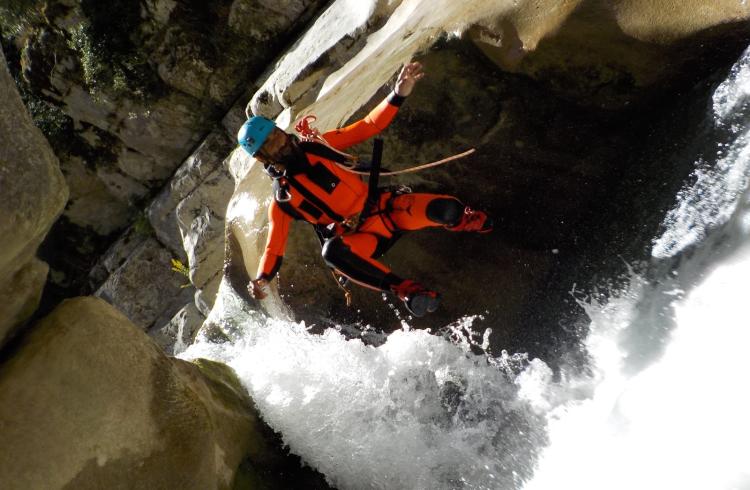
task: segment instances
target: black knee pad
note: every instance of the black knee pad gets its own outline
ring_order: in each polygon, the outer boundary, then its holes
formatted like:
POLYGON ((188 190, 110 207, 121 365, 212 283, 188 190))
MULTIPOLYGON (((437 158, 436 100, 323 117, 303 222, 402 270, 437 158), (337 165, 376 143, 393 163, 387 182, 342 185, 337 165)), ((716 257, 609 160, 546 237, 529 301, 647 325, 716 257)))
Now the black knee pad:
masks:
POLYGON ((432 221, 449 226, 456 226, 460 221, 464 211, 464 205, 456 199, 452 198, 436 198, 428 203, 426 210, 426 216, 432 221))
POLYGON ((325 241, 322 247, 322 257, 327 265, 330 267, 336 267, 337 262, 341 261, 336 259, 341 258, 351 253, 348 247, 345 245, 340 237, 335 237, 325 241))
POLYGON ((349 246, 346 245, 340 237, 335 237, 325 241, 322 250, 322 256, 327 265, 343 274, 349 278, 373 288, 388 291, 391 285, 401 282, 401 279, 390 273, 386 273, 352 252, 349 246))

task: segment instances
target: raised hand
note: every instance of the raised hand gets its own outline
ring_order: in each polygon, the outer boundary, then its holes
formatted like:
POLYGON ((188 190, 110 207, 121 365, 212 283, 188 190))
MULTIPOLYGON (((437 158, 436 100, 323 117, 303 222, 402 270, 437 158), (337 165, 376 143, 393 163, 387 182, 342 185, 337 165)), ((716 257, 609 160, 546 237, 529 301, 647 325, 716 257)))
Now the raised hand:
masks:
POLYGON ((397 95, 405 97, 410 95, 417 81, 421 79, 425 74, 421 63, 417 62, 410 62, 405 64, 400 72, 395 85, 395 92, 397 95))

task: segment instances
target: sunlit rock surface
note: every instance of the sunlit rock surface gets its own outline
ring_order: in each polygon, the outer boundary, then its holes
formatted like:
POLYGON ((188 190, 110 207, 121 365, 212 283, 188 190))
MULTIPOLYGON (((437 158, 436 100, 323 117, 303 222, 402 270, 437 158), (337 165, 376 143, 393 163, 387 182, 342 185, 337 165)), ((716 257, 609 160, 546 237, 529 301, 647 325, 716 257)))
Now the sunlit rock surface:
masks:
POLYGON ((229 367, 207 361, 188 362, 167 358, 153 342, 118 311, 101 300, 89 297, 66 301, 48 317, 41 321, 16 349, 15 356, 0 366, 0 436, 9 449, 0 453, 0 480, 6 489, 28 490, 125 488, 172 489, 231 489, 239 467, 244 481, 256 482, 257 488, 281 488, 278 475, 284 473, 288 481, 300 478, 309 482, 308 488, 320 488, 320 478, 300 470, 298 460, 287 461, 268 429, 260 422, 252 402, 229 367))
MULTIPOLYGON (((210 187, 203 184, 208 180, 223 174, 230 180, 229 175, 222 167, 222 163, 227 154, 231 152, 236 143, 223 131, 215 131, 206 138, 199 146, 183 163, 177 170, 169 182, 149 206, 148 213, 149 220, 159 240, 177 253, 182 252, 185 247, 182 240, 183 232, 190 228, 191 219, 185 219, 181 221, 177 215, 177 209, 180 205, 184 215, 189 210, 198 212, 200 206, 196 208, 180 203, 192 195, 198 187, 210 187)), ((220 194, 214 198, 224 197, 227 202, 229 196, 222 196, 227 190, 221 189, 213 194, 220 194)), ((227 206, 220 203, 213 206, 218 211, 227 206)), ((231 186, 228 191, 231 195, 231 186)), ((204 194, 206 189, 201 189, 204 194)))
POLYGON ((177 354, 182 351, 194 341, 195 335, 204 322, 205 318, 193 303, 189 303, 178 311, 171 320, 162 326, 156 326, 149 331, 149 334, 157 344, 168 354, 177 354))
POLYGON ((3 102, 0 106, 0 346, 11 330, 29 317, 37 307, 47 275, 47 265, 34 258, 38 247, 62 210, 68 196, 68 189, 59 168, 59 163, 48 143, 32 122, 7 68, 4 55, 0 49, 0 98, 3 102))

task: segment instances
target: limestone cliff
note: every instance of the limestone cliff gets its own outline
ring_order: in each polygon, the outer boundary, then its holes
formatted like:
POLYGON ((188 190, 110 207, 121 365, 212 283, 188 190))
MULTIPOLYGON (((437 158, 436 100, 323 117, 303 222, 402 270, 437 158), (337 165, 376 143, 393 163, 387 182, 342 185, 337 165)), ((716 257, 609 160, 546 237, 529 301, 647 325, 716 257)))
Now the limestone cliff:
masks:
MULTIPOLYGON (((5 45, 14 51, 12 66, 40 124, 49 126, 49 135, 70 189, 70 199, 41 252, 53 267, 45 307, 70 294, 95 293, 111 299, 115 297, 130 309, 144 309, 124 291, 114 291, 113 285, 124 283, 118 277, 139 273, 144 263, 116 249, 107 250, 119 235, 133 224, 137 241, 148 238, 161 249, 158 254, 168 257, 156 277, 165 284, 174 284, 153 300, 163 308, 133 319, 145 329, 163 326, 186 302, 171 300, 172 296, 195 294, 195 289, 180 290, 170 270, 169 257, 189 261, 194 258, 184 252, 178 220, 185 229, 211 227, 221 231, 224 201, 202 198, 204 191, 188 197, 193 188, 183 188, 184 194, 171 193, 176 202, 162 202, 154 231, 144 209, 180 166, 209 134, 222 149, 203 168, 217 168, 232 146, 220 121, 238 97, 248 98, 253 82, 275 55, 321 6, 322 0, 278 2, 268 6, 245 0, 214 3, 124 0, 106 3, 85 0, 34 2, 1 8, 0 25, 6 35, 5 45), (53 125, 46 121, 49 106, 61 111, 53 125), (110 257, 105 265, 100 260, 95 274, 87 275, 103 253, 110 257), (176 207, 184 199, 178 218, 176 207)), ((196 279, 202 289, 212 277, 196 279)))

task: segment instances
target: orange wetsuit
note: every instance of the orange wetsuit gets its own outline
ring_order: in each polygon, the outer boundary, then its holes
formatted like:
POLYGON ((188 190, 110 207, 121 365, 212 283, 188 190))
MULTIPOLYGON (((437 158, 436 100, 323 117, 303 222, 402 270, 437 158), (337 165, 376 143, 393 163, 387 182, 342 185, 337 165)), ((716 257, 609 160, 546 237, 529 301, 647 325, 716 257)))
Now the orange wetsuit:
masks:
MULTIPOLYGON (((266 247, 258 268, 257 278, 272 279, 280 267, 292 221, 296 219, 313 223, 318 231, 327 230, 323 245, 323 257, 327 264, 358 283, 379 290, 388 290, 402 281, 377 260, 398 237, 402 232, 437 226, 450 227, 459 222, 465 206, 454 197, 434 194, 382 192, 379 197, 379 205, 355 231, 347 230, 341 223, 361 213, 367 199, 367 186, 360 176, 336 165, 337 154, 320 143, 302 142, 298 143, 306 158, 274 179, 274 200, 269 208, 269 229, 266 247)), ((388 126, 404 99, 392 93, 363 119, 343 128, 326 132, 321 136, 333 148, 343 150, 377 134, 388 126)))

